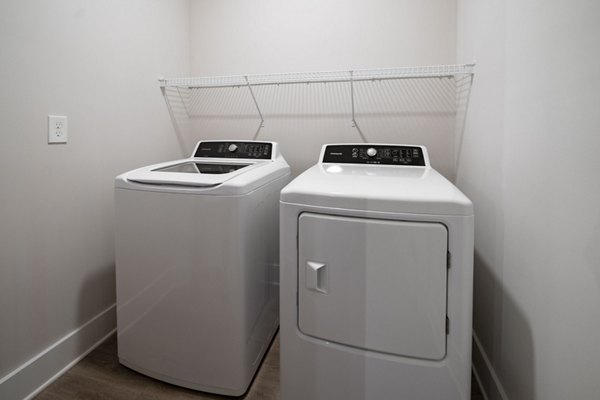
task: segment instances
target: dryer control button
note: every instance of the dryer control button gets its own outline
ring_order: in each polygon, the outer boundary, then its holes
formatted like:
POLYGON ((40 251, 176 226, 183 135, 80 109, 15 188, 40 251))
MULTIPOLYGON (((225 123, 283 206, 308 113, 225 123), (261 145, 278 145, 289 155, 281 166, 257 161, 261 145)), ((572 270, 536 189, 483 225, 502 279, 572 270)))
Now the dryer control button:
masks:
POLYGON ((370 157, 375 157, 373 156, 377 155, 377 150, 374 148, 368 148, 367 151, 367 155, 370 157))
POLYGON ((231 152, 235 152, 238 148, 239 147, 235 144, 231 144, 230 146, 229 144, 228 150, 231 152))

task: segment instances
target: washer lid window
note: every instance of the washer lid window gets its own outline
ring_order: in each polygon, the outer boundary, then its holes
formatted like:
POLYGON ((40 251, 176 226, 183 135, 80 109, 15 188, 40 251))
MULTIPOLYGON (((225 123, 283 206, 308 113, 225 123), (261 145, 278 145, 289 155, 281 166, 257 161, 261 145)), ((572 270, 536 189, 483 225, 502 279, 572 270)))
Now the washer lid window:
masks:
POLYGON ((160 168, 152 170, 155 172, 166 172, 187 173, 210 174, 226 174, 251 165, 252 164, 224 164, 197 162, 186 162, 182 163, 160 168))
POLYGON ((127 179, 133 182, 142 183, 146 185, 156 185, 183 186, 199 188, 208 188, 218 186, 231 179, 266 164, 271 163, 268 161, 250 161, 238 162, 230 160, 227 161, 219 160, 184 159, 155 165, 143 168, 130 172, 127 179))

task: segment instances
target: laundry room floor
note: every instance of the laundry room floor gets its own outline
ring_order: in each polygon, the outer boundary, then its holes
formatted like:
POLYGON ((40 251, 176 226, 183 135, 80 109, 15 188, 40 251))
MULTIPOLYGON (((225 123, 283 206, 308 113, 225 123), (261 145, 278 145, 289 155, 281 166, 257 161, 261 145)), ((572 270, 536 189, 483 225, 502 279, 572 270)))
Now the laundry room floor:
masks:
MULTIPOLYGON (((156 400, 163 399, 168 400, 175 399, 180 400, 193 399, 197 400, 208 399, 230 399, 231 397, 212 395, 182 388, 155 380, 135 372, 118 363, 116 335, 113 335, 67 372, 36 396, 36 400, 96 399, 109 400, 156 400)), ((272 344, 255 379, 246 395, 240 399, 255 400, 278 400, 280 396, 279 379, 279 336, 277 335, 272 344)), ((484 400, 473 376, 471 400, 484 400)))

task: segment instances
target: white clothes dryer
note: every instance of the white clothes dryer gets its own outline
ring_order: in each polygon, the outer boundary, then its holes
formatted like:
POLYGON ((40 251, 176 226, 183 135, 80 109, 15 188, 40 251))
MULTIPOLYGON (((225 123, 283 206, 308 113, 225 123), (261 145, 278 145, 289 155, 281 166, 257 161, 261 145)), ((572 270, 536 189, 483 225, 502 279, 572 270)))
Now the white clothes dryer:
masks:
POLYGON ((323 145, 319 162, 292 181, 281 193, 281 279, 280 294, 281 400, 327 400, 424 399, 465 400, 470 398, 472 311, 473 204, 452 184, 430 166, 426 148, 422 146, 372 144, 323 145))
POLYGON ((116 178, 116 263, 118 354, 123 365, 154 378, 193 389, 228 395, 241 395, 246 391, 278 327, 279 192, 290 180, 290 169, 274 142, 232 141, 200 141, 190 158, 153 165, 122 174, 116 178))

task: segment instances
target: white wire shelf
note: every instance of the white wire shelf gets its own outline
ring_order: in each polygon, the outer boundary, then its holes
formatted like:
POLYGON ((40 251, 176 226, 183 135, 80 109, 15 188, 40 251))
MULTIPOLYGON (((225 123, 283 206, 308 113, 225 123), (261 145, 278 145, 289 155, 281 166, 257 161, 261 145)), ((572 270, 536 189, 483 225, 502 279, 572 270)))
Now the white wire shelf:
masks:
POLYGON ((472 75, 475 64, 462 64, 460 65, 444 65, 358 70, 309 72, 285 73, 244 75, 201 77, 171 78, 159 78, 160 86, 192 89, 276 85, 322 83, 343 83, 386 80, 429 78, 449 78, 472 75))
MULTIPOLYGON (((257 138, 261 132, 272 140, 274 135, 304 135, 307 131, 311 132, 311 140, 321 140, 320 136, 332 138, 357 136, 364 142, 375 141, 384 134, 398 135, 398 140, 420 141, 438 135, 442 137, 454 134, 460 145, 474 72, 475 64, 460 64, 359 70, 283 73, 202 77, 159 78, 159 83, 182 148, 189 147, 194 135, 223 135, 257 138)), ((278 141, 286 140, 279 136, 278 141)))

